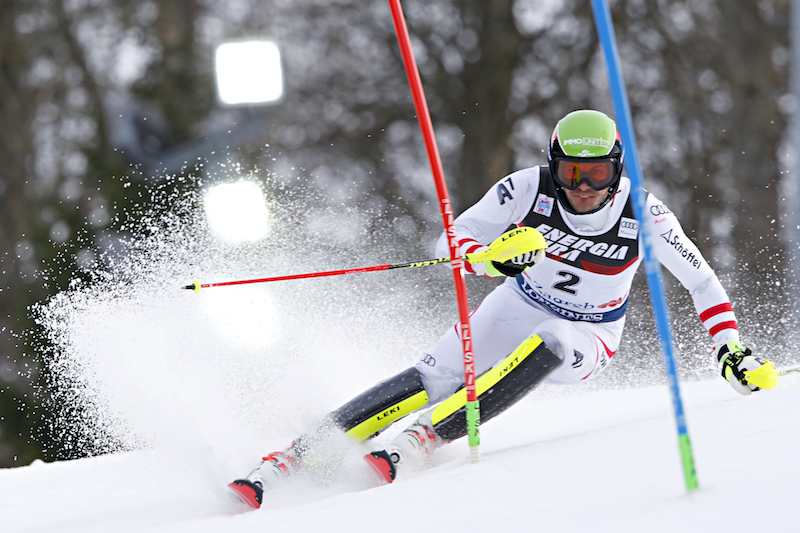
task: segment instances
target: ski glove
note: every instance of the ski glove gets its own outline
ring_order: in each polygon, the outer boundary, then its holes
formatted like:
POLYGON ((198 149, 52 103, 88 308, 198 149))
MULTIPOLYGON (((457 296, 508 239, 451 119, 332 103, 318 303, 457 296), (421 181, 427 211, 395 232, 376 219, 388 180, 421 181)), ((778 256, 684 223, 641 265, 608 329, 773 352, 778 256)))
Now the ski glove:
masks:
POLYGON ((772 363, 759 357, 753 356, 751 350, 743 347, 736 341, 730 341, 715 348, 715 354, 721 366, 721 375, 729 382, 733 389, 741 394, 746 395, 764 388, 774 388, 777 384, 777 372, 772 363), (760 386, 753 384, 757 382, 760 386))
POLYGON ((515 277, 520 274, 529 267, 537 265, 543 261, 546 255, 544 249, 539 249, 521 254, 501 263, 496 261, 489 260, 484 262, 485 271, 487 276, 494 277, 502 275, 510 277, 515 277))

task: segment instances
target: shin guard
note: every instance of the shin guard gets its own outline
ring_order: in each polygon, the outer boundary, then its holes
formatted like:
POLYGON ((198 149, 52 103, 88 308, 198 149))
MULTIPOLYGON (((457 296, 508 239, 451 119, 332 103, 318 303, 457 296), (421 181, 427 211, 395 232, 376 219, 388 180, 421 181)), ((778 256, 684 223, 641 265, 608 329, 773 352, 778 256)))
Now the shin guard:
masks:
MULTIPOLYGON (((501 362, 476 379, 476 383, 481 421, 485 422, 508 408, 530 392, 544 379, 561 364, 561 360, 549 349, 537 335, 532 335, 501 362)), ((431 418, 435 432, 446 442, 452 441, 466 435, 466 392, 463 388, 434 408, 431 418)))
POLYGON ((376 435, 392 423, 426 405, 428 401, 428 396, 425 390, 419 373, 416 368, 412 367, 378 384, 355 398, 331 414, 332 421, 348 435, 359 441, 365 440, 376 435))

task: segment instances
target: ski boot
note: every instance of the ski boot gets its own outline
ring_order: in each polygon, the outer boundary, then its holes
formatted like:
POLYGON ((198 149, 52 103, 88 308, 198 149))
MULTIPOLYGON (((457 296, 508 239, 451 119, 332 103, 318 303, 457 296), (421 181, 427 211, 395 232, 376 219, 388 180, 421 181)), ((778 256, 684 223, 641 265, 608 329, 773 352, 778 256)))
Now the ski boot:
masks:
POLYGON ((397 466, 406 460, 423 461, 430 457, 442 441, 433 428, 429 415, 425 414, 418 418, 415 422, 395 438, 387 449, 373 452, 364 456, 364 460, 369 464, 377 475, 380 484, 392 483, 396 476, 397 466))
POLYGON ((255 509, 261 506, 264 493, 284 481, 295 472, 299 460, 294 450, 291 448, 282 452, 274 452, 263 458, 261 464, 250 473, 246 478, 235 480, 227 486, 237 499, 255 509))

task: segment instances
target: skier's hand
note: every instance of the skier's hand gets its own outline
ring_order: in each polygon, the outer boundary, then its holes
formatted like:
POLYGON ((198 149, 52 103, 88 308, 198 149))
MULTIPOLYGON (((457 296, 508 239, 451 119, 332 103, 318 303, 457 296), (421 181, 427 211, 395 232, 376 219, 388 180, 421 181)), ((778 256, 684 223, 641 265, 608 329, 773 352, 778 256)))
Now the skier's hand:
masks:
POLYGON ((491 260, 484 262, 485 269, 488 275, 492 277, 503 275, 510 277, 515 277, 520 274, 529 267, 536 266, 544 260, 545 256, 545 249, 538 249, 514 257, 502 263, 491 260))
POLYGON ((741 394, 746 395, 764 388, 768 389, 777 386, 777 372, 772 363, 762 358, 753 356, 751 350, 743 347, 738 341, 730 341, 715 348, 715 354, 721 366, 721 375, 731 384, 732 388, 741 394))
POLYGON ((493 241, 490 246, 482 246, 469 252, 465 257, 471 268, 476 274, 488 277, 506 276, 515 277, 527 268, 541 262, 545 257, 545 251, 547 244, 540 232, 533 228, 524 226, 514 228, 506 232, 493 241))

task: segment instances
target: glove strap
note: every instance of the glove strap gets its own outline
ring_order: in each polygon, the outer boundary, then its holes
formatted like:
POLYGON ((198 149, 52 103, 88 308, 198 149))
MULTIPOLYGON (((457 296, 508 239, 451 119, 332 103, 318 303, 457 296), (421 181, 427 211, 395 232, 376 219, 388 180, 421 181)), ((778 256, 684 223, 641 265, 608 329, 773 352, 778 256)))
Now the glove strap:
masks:
POLYGON ((752 355, 752 350, 743 347, 738 341, 733 340, 720 347, 717 353, 718 360, 721 365, 721 373, 722 377, 729 381, 732 377, 736 379, 741 383, 748 384, 748 380, 744 371, 738 367, 745 357, 752 355))
POLYGON ((717 355, 718 363, 723 363, 726 358, 732 355, 745 354, 745 350, 739 342, 734 340, 731 340, 726 343, 718 348, 716 355, 717 355))

